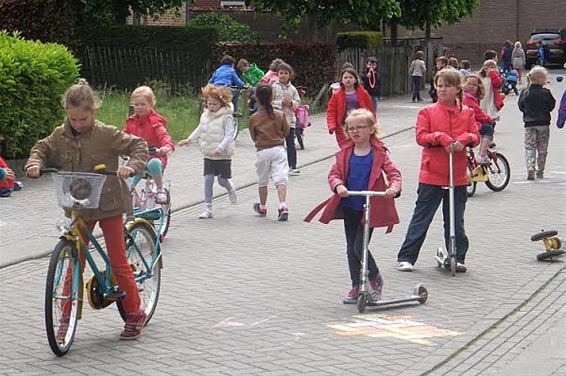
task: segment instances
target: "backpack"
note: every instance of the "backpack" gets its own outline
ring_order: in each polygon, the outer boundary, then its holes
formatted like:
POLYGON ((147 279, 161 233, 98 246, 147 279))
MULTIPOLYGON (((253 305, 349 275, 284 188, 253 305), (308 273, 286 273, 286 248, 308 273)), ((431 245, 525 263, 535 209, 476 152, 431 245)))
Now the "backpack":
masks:
POLYGON ((248 71, 242 74, 243 81, 247 84, 251 86, 255 86, 265 74, 265 72, 260 69, 256 64, 251 64, 248 71))
POLYGON ((311 125, 310 123, 309 114, 310 107, 307 105, 299 105, 295 111, 297 121, 297 125, 302 128, 305 128, 311 125))

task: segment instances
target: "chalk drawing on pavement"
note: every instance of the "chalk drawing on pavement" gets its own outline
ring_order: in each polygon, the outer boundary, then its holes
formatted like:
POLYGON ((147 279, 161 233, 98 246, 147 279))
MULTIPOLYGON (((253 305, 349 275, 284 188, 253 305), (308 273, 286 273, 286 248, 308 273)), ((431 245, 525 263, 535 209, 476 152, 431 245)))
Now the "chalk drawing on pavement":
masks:
POLYGON ((462 335, 463 333, 440 328, 427 324, 411 320, 411 316, 366 315, 358 315, 347 321, 327 323, 327 327, 334 329, 334 334, 342 336, 357 336, 361 335, 376 338, 382 338, 389 337, 409 341, 413 343, 430 346, 437 346, 430 338, 462 335))

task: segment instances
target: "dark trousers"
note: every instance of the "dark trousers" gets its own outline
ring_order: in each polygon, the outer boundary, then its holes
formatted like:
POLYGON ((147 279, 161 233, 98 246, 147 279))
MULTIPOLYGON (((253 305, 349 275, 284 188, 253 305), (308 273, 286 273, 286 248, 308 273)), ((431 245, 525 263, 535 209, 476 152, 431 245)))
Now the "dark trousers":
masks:
MULTIPOLYGON (((363 258, 363 232, 364 226, 362 222, 363 213, 364 212, 348 208, 343 208, 344 220, 344 226, 347 244, 347 255, 351 279, 353 288, 359 286, 360 280, 361 265, 363 258)), ((379 270, 372 255, 368 251, 368 259, 369 279, 375 279, 379 273, 379 270)), ((373 232, 373 228, 370 228, 369 235, 370 241, 373 232)))
POLYGON ((421 83, 422 77, 418 76, 412 76, 412 94, 413 92, 412 99, 413 101, 417 100, 421 101, 422 99, 420 95, 421 83))
MULTIPOLYGON (((449 216, 449 191, 439 186, 419 183, 418 190, 418 195, 414 212, 407 231, 406 237, 398 254, 398 262, 407 261, 412 264, 416 263, 421 248, 426 236, 426 234, 441 201, 443 205, 442 209, 444 222, 444 233, 446 250, 449 248, 450 231, 449 216)), ((464 214, 467 197, 466 186, 455 187, 454 199, 455 219, 455 236, 456 256, 457 262, 464 263, 467 250, 469 246, 469 242, 464 230, 464 214)))
POLYGON ((285 139, 286 143, 287 156, 288 164, 290 169, 294 169, 296 168, 297 160, 297 154, 295 144, 295 128, 291 128, 289 134, 285 139))

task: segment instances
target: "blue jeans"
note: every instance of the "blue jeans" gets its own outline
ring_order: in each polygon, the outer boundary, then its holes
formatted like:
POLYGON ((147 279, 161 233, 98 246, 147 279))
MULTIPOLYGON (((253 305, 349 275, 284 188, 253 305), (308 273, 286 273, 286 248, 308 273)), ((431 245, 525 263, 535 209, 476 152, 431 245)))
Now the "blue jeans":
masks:
POLYGON ((417 100, 421 101, 422 100, 420 95, 421 83, 422 77, 420 76, 413 76, 411 77, 412 81, 412 101, 416 101, 417 100))
MULTIPOLYGON (((444 236, 446 249, 449 248, 450 231, 449 216, 449 191, 439 186, 419 183, 416 205, 405 239, 398 254, 398 262, 409 262, 414 265, 418 258, 419 253, 426 236, 426 234, 441 201, 443 205, 442 209, 444 222, 444 236)), ((467 197, 466 186, 456 186, 454 194, 455 198, 454 203, 455 214, 456 256, 457 262, 464 263, 467 250, 469 246, 469 242, 464 230, 464 214, 467 197)))

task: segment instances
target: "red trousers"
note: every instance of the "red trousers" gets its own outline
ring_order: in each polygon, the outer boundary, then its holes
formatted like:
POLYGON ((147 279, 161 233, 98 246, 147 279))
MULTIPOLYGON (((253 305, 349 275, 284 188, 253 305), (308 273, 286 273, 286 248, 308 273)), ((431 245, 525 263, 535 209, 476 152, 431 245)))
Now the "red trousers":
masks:
MULTIPOLYGON (((140 303, 140 298, 137 286, 134 279, 132 271, 127 261, 122 216, 118 216, 102 219, 98 221, 103 233, 110 262, 113 274, 120 288, 127 294, 122 302, 127 313, 135 312, 139 309, 140 303)), ((71 272, 70 265, 66 273, 63 291, 63 295, 68 295, 70 290, 71 272)), ((71 307, 69 302, 64 302, 61 307, 64 315, 69 314, 71 307)), ((80 257, 81 275, 84 270, 86 258, 83 256, 80 257)), ((91 231, 95 228, 96 222, 86 223, 91 231)), ((83 236, 83 240, 88 244, 88 239, 83 236)))

